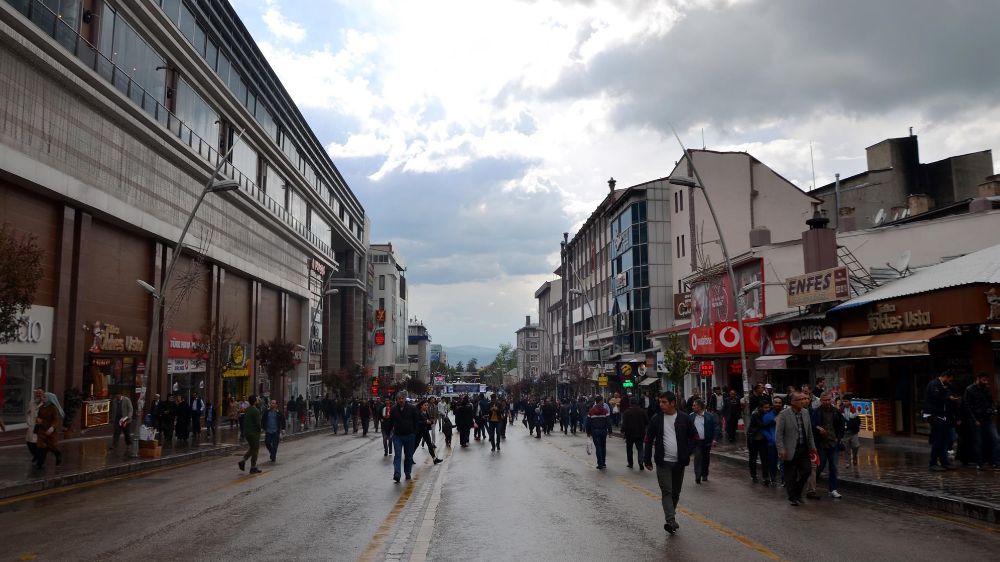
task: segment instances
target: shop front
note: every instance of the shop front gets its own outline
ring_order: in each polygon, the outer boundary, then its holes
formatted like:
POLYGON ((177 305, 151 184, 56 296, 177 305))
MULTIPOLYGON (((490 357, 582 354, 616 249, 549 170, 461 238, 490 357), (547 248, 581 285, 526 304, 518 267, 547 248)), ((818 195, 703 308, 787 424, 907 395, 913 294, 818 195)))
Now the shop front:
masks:
MULTIPOLYGON (((238 400, 250 396, 253 392, 253 386, 250 379, 251 368, 247 344, 238 342, 229 345, 222 367, 222 384, 224 403, 228 401, 229 396, 238 400)), ((264 388, 260 389, 261 396, 267 394, 264 388)), ((266 381, 268 377, 261 377, 266 381)))
POLYGON ((30 307, 21 318, 19 327, 12 340, 0 345, 0 415, 8 430, 22 429, 26 428, 25 412, 34 388, 42 387, 49 390, 49 371, 51 362, 52 344, 53 307, 37 306, 30 307))
POLYGON ((83 384, 84 394, 82 428, 87 429, 109 424, 111 399, 120 392, 135 402, 137 388, 145 378, 145 341, 136 336, 123 334, 117 325, 96 321, 88 326, 92 337, 91 344, 86 353, 83 368, 83 384))
POLYGON ((197 343, 199 335, 191 332, 169 331, 168 336, 167 359, 167 370, 170 394, 183 396, 186 401, 190 402, 193 393, 198 393, 203 399, 206 395, 206 363, 199 358, 197 351, 197 343))
POLYGON ((784 393, 789 386, 799 387, 803 384, 815 384, 817 378, 824 377, 829 389, 841 389, 840 373, 836 365, 822 362, 820 349, 835 343, 839 336, 838 329, 825 319, 825 313, 787 314, 773 316, 761 322, 761 355, 754 360, 755 369, 765 373, 764 380, 772 385, 777 393, 784 393))
POLYGON ((930 429, 922 416, 921 407, 927 384, 944 370, 953 370, 957 373, 953 388, 958 393, 980 372, 994 373, 995 364, 990 331, 983 328, 988 317, 985 285, 968 285, 884 299, 874 299, 854 305, 854 300, 831 310, 830 315, 840 323, 841 338, 820 350, 822 361, 839 365, 842 389, 858 396, 871 397, 875 404, 876 434, 926 435, 930 429))

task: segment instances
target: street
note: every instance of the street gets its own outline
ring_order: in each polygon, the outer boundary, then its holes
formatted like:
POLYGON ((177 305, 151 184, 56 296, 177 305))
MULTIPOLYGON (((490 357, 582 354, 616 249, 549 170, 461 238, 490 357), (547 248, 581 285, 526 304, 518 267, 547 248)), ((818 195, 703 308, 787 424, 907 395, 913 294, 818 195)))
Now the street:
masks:
POLYGON ((687 478, 680 501, 680 531, 672 537, 665 534, 655 475, 626 468, 623 440, 609 438, 608 470, 596 471, 583 435, 530 437, 519 421, 510 428, 501 453, 491 453, 487 443, 474 441, 466 448, 441 449, 446 462, 434 467, 424 449, 415 454, 414 481, 392 482, 391 456, 384 458, 378 433, 341 435, 321 434, 281 444, 277 464, 268 463, 262 446, 262 474, 252 476, 238 471, 234 455, 101 483, 0 501, 0 527, 6 529, 3 560, 721 560, 877 560, 992 559, 1000 547, 1000 528, 882 500, 847 496, 842 500, 811 501, 797 509, 786 504, 782 490, 751 485, 741 466, 715 462, 709 482, 699 485, 687 478))

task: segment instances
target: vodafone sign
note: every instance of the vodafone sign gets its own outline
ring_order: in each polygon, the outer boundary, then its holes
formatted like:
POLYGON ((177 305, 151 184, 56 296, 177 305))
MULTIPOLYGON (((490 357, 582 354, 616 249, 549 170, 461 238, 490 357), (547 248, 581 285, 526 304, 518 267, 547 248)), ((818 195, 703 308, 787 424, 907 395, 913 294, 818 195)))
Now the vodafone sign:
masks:
MULTIPOLYGON (((741 336, 737 322, 718 322, 708 326, 700 327, 691 329, 689 337, 689 346, 692 355, 727 355, 739 353, 741 336)), ((744 324, 743 338, 745 342, 745 348, 748 353, 760 353, 760 330, 756 325, 744 324)))

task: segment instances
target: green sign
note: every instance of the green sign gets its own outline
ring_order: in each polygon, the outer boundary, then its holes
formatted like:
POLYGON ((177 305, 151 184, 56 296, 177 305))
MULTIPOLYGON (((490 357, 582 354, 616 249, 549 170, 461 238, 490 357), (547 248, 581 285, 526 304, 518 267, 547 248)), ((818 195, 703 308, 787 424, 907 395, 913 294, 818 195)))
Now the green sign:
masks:
POLYGON ((633 381, 630 379, 626 379, 622 384, 623 388, 632 388, 634 385, 633 381))

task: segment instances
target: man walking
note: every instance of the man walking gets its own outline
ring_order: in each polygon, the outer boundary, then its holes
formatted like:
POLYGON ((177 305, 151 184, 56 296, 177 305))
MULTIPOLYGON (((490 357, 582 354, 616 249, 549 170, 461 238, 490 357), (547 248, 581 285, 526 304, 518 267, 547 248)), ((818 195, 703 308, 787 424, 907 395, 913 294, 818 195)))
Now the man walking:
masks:
POLYGON ((410 480, 417 427, 420 421, 417 409, 407 402, 405 393, 398 393, 396 401, 396 405, 392 407, 390 416, 393 435, 393 446, 395 454, 393 461, 394 470, 393 479, 396 483, 400 481, 400 467, 401 461, 406 480, 410 480))
POLYGON ((588 413, 587 432, 592 439, 595 449, 595 455, 597 459, 597 469, 602 470, 606 467, 606 445, 608 433, 610 432, 610 413, 609 409, 605 404, 601 396, 596 396, 593 405, 588 413))
POLYGON ((936 378, 931 380, 926 387, 923 408, 923 416, 929 423, 931 427, 930 441, 931 445, 930 470, 934 471, 955 470, 948 459, 948 448, 951 437, 950 433, 952 425, 950 418, 950 411, 953 407, 949 402, 958 400, 957 396, 952 395, 949 388, 954 376, 954 371, 946 370, 936 378))
POLYGON ((193 393, 190 406, 191 414, 191 431, 196 440, 200 439, 201 425, 201 419, 205 412, 205 403, 197 393, 193 393))
POLYGON ((697 444, 698 434, 690 416, 678 414, 675 393, 668 391, 660 394, 658 400, 660 412, 652 418, 648 427, 645 441, 644 464, 648 470, 652 470, 655 462, 657 479, 661 492, 661 501, 665 518, 664 529, 672 535, 679 529, 675 514, 681 491, 685 468, 689 463, 692 450, 697 444))
POLYGON ((725 426, 726 436, 729 443, 734 443, 736 440, 736 434, 741 413, 741 404, 739 399, 735 390, 730 390, 728 395, 725 399, 723 408, 725 420, 725 426))
POLYGON ((255 395, 251 395, 248 401, 249 405, 244 412, 243 429, 243 433, 248 445, 248 449, 243 458, 238 464, 241 471, 245 471, 246 460, 250 458, 251 464, 250 474, 261 473, 261 470, 256 467, 258 457, 261 431, 261 413, 258 407, 260 402, 255 395))
POLYGON ((647 426, 647 419, 646 412, 638 401, 633 401, 623 415, 621 430, 626 442, 627 460, 627 468, 633 468, 633 447, 635 448, 639 463, 639 469, 644 471, 643 458, 643 441, 645 437, 647 426))
POLYGON ((276 400, 272 399, 269 404, 269 409, 264 413, 262 423, 265 434, 265 446, 270 455, 270 462, 276 462, 276 456, 281 434, 286 428, 285 418, 278 408, 278 404, 276 400))
POLYGON ((114 426, 111 450, 113 450, 117 447, 118 437, 123 432, 126 446, 131 445, 130 425, 133 412, 133 407, 131 401, 123 392, 119 392, 115 400, 112 414, 112 418, 114 426))
POLYGON ((714 441, 717 429, 717 423, 714 415, 706 411, 704 401, 700 398, 692 401, 692 411, 689 416, 697 432, 699 441, 693 446, 694 470, 697 484, 708 481, 711 449, 714 441))
POLYGON ((967 435, 970 445, 971 460, 979 470, 985 470, 987 464, 992 464, 996 469, 998 459, 993 458, 994 447, 991 417, 994 413, 993 402, 989 389, 989 375, 982 371, 977 377, 975 382, 967 387, 962 402, 962 406, 965 412, 965 422, 967 426, 967 435))
POLYGON ((783 410, 776 420, 776 446, 779 459, 783 461, 785 482, 789 503, 797 507, 802 501, 801 495, 812 468, 811 454, 816 454, 816 449, 807 408, 810 400, 806 394, 799 392, 790 393, 790 407, 783 410))
POLYGON ((838 467, 837 463, 839 446, 844 436, 845 421, 840 411, 835 408, 832 403, 832 393, 824 392, 820 398, 820 407, 812 411, 811 420, 815 433, 816 443, 820 458, 820 464, 816 471, 817 476, 822 473, 825 467, 829 466, 828 487, 830 497, 837 499, 842 497, 837 488, 838 480, 838 467))

